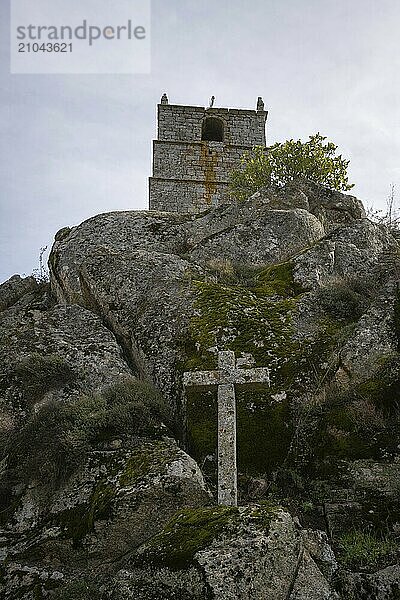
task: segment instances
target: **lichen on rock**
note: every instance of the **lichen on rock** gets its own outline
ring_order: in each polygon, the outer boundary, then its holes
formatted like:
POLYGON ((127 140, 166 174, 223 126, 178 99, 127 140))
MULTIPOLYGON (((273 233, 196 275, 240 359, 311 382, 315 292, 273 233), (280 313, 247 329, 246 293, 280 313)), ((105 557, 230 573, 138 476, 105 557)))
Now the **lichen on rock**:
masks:
POLYGON ((130 211, 99 215, 58 233, 50 256, 51 286, 16 277, 0 287, 0 430, 3 452, 0 461, 1 538, 4 563, 0 583, 3 599, 97 598, 104 600, 204 600, 215 597, 225 600, 370 600, 394 600, 398 591, 399 502, 398 489, 400 356, 399 243, 386 228, 367 220, 360 200, 311 183, 293 182, 281 189, 266 188, 244 202, 232 201, 198 215, 130 211), (236 385, 240 506, 229 508, 215 506, 217 412, 216 388, 182 388, 183 372, 216 369, 219 350, 231 350, 242 365, 251 355, 256 366, 269 368, 269 384, 236 385))

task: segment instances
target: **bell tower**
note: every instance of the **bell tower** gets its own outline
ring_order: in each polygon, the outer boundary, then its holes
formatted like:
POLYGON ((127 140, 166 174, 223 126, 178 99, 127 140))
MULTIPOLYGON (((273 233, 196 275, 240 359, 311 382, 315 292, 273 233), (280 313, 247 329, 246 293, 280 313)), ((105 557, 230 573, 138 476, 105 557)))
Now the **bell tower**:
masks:
POLYGON ((256 145, 266 146, 265 127, 267 116, 262 98, 258 98, 256 110, 248 110, 213 107, 214 98, 211 103, 212 107, 185 106, 169 104, 166 94, 164 94, 158 107, 158 137, 153 142, 153 175, 149 180, 149 210, 180 212, 180 213, 197 213, 229 200, 228 187, 229 173, 239 165, 242 153, 256 145))

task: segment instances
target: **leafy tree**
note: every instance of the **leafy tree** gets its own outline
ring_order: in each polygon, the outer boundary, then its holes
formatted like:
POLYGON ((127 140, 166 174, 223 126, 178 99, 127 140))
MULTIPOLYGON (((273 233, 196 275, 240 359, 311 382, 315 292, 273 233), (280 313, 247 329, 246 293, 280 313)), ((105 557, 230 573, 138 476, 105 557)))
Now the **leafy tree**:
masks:
POLYGON ((350 190, 354 184, 348 184, 347 168, 349 164, 348 160, 343 159, 341 155, 336 156, 337 146, 331 142, 325 142, 326 138, 317 132, 305 143, 291 139, 282 143, 277 143, 268 149, 258 145, 243 154, 240 167, 232 172, 230 184, 233 195, 241 199, 245 199, 253 194, 263 186, 270 185, 282 186, 295 179, 301 179, 322 184, 336 190, 350 190))

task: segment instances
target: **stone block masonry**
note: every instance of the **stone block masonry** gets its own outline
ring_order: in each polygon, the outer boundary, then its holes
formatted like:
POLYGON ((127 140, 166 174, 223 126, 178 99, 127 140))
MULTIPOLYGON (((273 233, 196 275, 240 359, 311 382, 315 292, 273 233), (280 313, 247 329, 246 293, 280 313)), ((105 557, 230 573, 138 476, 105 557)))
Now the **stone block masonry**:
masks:
POLYGON ((229 200, 229 189, 228 185, 230 172, 239 165, 242 154, 256 145, 266 145, 265 126, 267 115, 262 101, 259 97, 256 110, 247 110, 223 108, 206 108, 191 106, 170 105, 165 95, 158 107, 158 139, 153 141, 153 175, 149 181, 149 204, 150 210, 197 213, 229 200))

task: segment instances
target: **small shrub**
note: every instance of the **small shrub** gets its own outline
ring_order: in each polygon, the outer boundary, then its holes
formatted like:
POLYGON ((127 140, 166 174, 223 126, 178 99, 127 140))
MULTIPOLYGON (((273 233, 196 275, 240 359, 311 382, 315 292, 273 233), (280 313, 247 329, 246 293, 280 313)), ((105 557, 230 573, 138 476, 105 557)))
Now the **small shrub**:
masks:
POLYGON ((396 201, 395 185, 391 183, 389 195, 386 200, 386 206, 385 210, 374 209, 373 207, 368 208, 366 212, 368 218, 372 221, 388 228, 391 233, 397 237, 400 231, 400 211, 396 201))
POLYGON ((220 282, 232 282, 234 279, 234 269, 230 260, 228 259, 219 259, 215 258, 207 261, 207 266, 211 274, 208 279, 216 283, 220 282))
POLYGON ((68 363, 61 357, 55 354, 43 355, 36 353, 32 353, 21 361, 16 367, 14 373, 22 385, 25 401, 29 404, 33 404, 42 398, 45 394, 53 389, 57 389, 62 387, 69 382, 73 380, 76 376, 68 363))
POLYGON ((317 295, 318 300, 323 310, 331 316, 336 319, 347 321, 355 321, 362 315, 364 308, 364 302, 362 296, 349 287, 345 281, 330 282, 330 284, 319 289, 317 295))
POLYGON ((372 569, 378 565, 381 560, 391 555, 395 548, 394 542, 384 537, 379 538, 372 533, 355 530, 342 535, 339 541, 339 558, 341 562, 345 567, 353 569, 372 569))
POLYGON ((32 275, 39 284, 46 284, 50 282, 50 277, 49 270, 45 261, 44 257, 49 246, 44 247, 40 248, 39 257, 39 266, 32 271, 32 275))
POLYGON ((311 513, 313 512, 315 508, 313 502, 311 501, 304 501, 301 506, 302 510, 305 514, 311 513))
POLYGON ((113 385, 97 395, 83 396, 69 403, 51 402, 42 407, 12 438, 5 450, 5 455, 9 454, 9 464, 25 482, 35 479, 40 482, 58 485, 70 476, 85 459, 88 451, 97 444, 117 437, 136 435, 157 437, 164 431, 160 424, 166 422, 171 426, 166 407, 159 393, 147 383, 135 381, 113 385))
POLYGON ((293 496, 297 496, 301 495, 304 491, 304 481, 300 473, 293 469, 281 468, 275 474, 275 483, 278 487, 281 492, 289 497, 293 496))
POLYGON ((207 266, 209 273, 206 277, 207 282, 231 285, 242 285, 246 287, 251 287, 255 285, 257 276, 260 271, 260 267, 256 265, 237 263, 233 263, 228 259, 212 259, 207 262, 207 266))

